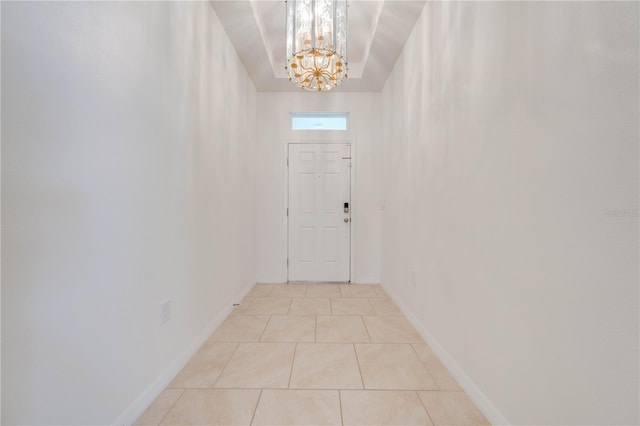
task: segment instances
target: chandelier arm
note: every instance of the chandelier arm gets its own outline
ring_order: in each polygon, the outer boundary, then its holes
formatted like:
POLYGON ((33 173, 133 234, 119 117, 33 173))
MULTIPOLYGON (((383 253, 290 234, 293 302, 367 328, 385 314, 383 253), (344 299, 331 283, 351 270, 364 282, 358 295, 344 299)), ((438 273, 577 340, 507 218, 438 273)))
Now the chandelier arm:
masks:
POLYGON ((314 69, 311 67, 305 67, 304 65, 300 65, 303 70, 307 71, 311 71, 314 69))
POLYGON ((329 82, 332 76, 332 72, 331 74, 330 72, 326 70, 322 72, 324 80, 328 82, 326 83, 329 84, 329 82))

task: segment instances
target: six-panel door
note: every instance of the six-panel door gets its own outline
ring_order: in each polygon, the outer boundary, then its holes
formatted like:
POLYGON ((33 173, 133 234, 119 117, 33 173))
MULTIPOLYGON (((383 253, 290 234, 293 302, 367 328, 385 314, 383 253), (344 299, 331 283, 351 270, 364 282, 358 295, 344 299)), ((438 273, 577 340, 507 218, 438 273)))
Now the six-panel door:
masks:
POLYGON ((350 210, 351 206, 350 193, 350 144, 289 144, 288 188, 288 255, 289 259, 288 274, 289 281, 333 281, 346 282, 350 280, 350 210), (349 204, 349 212, 345 212, 345 203, 349 204))

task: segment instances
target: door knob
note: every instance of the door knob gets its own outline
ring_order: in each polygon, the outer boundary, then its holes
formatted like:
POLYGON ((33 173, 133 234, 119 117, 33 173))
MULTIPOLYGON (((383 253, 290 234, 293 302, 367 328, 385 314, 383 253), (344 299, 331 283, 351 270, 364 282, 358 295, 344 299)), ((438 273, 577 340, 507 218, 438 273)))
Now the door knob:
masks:
POLYGON ((349 222, 350 219, 346 217, 344 218, 344 222, 349 222))

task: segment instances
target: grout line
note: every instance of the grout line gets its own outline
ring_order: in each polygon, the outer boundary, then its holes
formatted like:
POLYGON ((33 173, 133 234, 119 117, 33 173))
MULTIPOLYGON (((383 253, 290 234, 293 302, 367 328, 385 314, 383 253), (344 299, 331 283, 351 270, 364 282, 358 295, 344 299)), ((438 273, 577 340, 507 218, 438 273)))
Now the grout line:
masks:
POLYGON ((227 361, 224 366, 221 370, 220 373, 214 382, 211 387, 213 389, 219 380, 222 376, 224 372, 237 352, 239 347, 241 343, 236 342, 236 347, 233 352, 232 354, 227 361))
MULTIPOLYGON (((158 425, 160 425, 164 419, 165 419, 175 406, 177 403, 183 396, 185 392, 185 389, 182 389, 182 391, 180 395, 167 411, 162 418, 158 423, 158 425)), ((163 392, 168 389, 164 388, 166 389, 161 392, 163 392)), ((136 421, 138 420, 137 418, 136 421)))
POLYGON ((291 365, 289 378, 287 386, 287 389, 290 389, 291 384, 292 374, 296 356, 298 343, 296 341, 295 345, 294 352, 292 359, 291 365))
POLYGON ((273 316, 274 315, 269 315, 269 319, 266 321, 261 333, 259 337, 258 338, 257 342, 261 342, 265 332, 273 316))
POLYGON ((424 409, 426 414, 432 425, 434 425, 436 424, 431 417, 427 408, 420 396, 418 392, 419 391, 414 391, 424 409))
POLYGON ((437 380, 436 380, 434 375, 429 367, 426 362, 424 362, 418 353, 415 347, 414 346, 415 343, 411 343, 409 344, 415 354, 424 367, 427 372, 432 379, 435 384, 436 382, 436 385, 438 389, 436 390, 443 390, 437 380))
POLYGON ((327 300, 329 304, 329 314, 327 315, 331 315, 332 310, 332 306, 331 297, 322 296, 323 300, 326 299, 327 299, 327 300))
POLYGON ((375 316, 380 316, 380 315, 376 310, 375 308, 371 303, 369 299, 371 298, 365 298, 365 299, 370 307, 371 307, 372 311, 373 312, 375 316))
POLYGON ((344 426, 344 420, 342 403, 341 398, 341 394, 342 390, 338 390, 339 402, 340 411, 341 421, 341 425, 344 426))
MULTIPOLYGON (((331 387, 293 387, 291 388, 280 388, 279 390, 303 391, 335 391, 339 390, 358 391, 364 391, 360 388, 345 388, 339 387, 341 388, 331 387)), ((379 390, 382 391, 397 391, 394 389, 392 390, 379 390)), ((366 390, 369 391, 379 391, 377 390, 366 390)), ((266 389, 268 388, 263 388, 266 389)))
POLYGON ((269 285, 268 289, 269 289, 266 296, 264 297, 271 297, 271 296, 276 285, 274 284, 270 285, 269 285))
POLYGON ((369 332, 366 321, 365 320, 363 315, 361 315, 361 319, 364 325, 365 329, 366 332, 369 339, 369 343, 374 343, 369 332))
POLYGON ((357 351, 355 347, 355 343, 352 343, 353 349, 355 354, 359 372, 361 380, 362 386, 362 390, 366 390, 365 386, 362 372, 360 364, 360 362, 357 351))
MULTIPOLYGON (((341 390, 356 391, 363 391, 363 389, 357 388, 352 388, 320 387, 316 388, 306 387, 294 387, 290 388, 262 388, 262 389, 286 391, 286 390, 295 391, 337 391, 341 390)), ((395 389, 390 391, 396 391, 395 389)), ((387 391, 386 389, 382 391, 387 391)))
POLYGON ((260 389, 260 391, 259 396, 253 411, 249 424, 252 425, 254 421, 258 406, 260 402, 263 391, 263 389, 260 389))

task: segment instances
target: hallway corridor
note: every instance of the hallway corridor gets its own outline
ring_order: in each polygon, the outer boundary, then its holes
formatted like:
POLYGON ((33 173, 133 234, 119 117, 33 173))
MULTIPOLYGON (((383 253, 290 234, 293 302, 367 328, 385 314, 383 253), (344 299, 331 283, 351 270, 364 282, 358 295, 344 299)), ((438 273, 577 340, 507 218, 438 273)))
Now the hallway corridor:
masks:
POLYGON ((488 423, 380 285, 330 284, 257 284, 135 424, 142 425, 172 424, 319 425, 332 424, 357 425, 479 425, 488 423))

